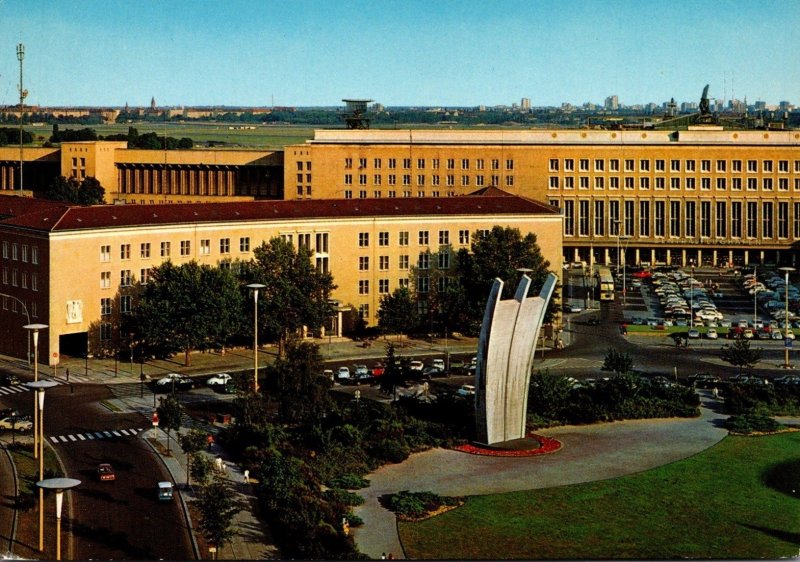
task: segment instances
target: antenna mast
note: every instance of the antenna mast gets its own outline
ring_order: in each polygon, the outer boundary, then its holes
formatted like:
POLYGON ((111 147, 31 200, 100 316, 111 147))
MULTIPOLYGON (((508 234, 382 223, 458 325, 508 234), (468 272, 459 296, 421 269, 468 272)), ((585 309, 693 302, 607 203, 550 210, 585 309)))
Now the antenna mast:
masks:
POLYGON ((20 154, 20 168, 19 172, 20 184, 20 192, 23 188, 23 120, 24 100, 28 93, 23 87, 23 62, 25 51, 24 45, 21 42, 17 47, 17 55, 20 65, 19 93, 20 97, 19 106, 19 132, 20 154))

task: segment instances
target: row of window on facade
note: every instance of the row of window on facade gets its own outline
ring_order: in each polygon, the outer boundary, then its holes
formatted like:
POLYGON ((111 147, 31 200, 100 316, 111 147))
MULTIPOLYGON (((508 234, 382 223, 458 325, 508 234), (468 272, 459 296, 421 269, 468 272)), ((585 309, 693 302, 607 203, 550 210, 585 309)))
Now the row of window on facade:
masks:
MULTIPOLYGON (((358 304, 358 313, 360 318, 366 322, 370 320, 370 305, 366 303, 358 304)), ((423 317, 427 315, 429 310, 429 302, 425 299, 417 299, 417 312, 419 316, 423 317)))
MULTIPOLYGON (((416 174, 416 183, 412 183, 412 174, 404 174, 399 176, 403 186, 411 186, 424 187, 429 180, 431 187, 445 186, 450 187, 456 186, 456 177, 453 173, 442 176, 435 174, 429 177, 423 174, 416 174)), ((495 175, 485 176, 480 174, 473 176, 465 174, 460 176, 459 185, 465 187, 473 185, 478 187, 491 186, 501 186, 501 175, 495 175)), ((389 173, 386 177, 386 183, 389 187, 398 185, 398 175, 389 173)), ((372 177, 372 186, 379 186, 383 185, 383 176, 375 173, 372 177)), ((358 185, 364 186, 368 185, 368 174, 357 174, 358 185)), ((504 175, 504 185, 508 187, 514 187, 514 175, 504 175)), ((353 185, 354 179, 353 174, 344 173, 344 186, 353 185)))
MULTIPOLYGON (((440 247, 451 244, 450 230, 438 230, 438 243, 440 247)), ((430 231, 426 230, 419 230, 417 233, 417 241, 419 245, 424 246, 430 245, 430 231)), ((378 233, 378 246, 383 247, 388 247, 391 243, 390 231, 382 231, 378 233)), ((401 231, 397 233, 397 246, 409 246, 410 240, 410 231, 401 231)), ((459 245, 470 245, 470 231, 466 229, 462 229, 458 231, 458 241, 459 245)), ((359 232, 358 237, 358 244, 362 249, 370 246, 370 232, 359 232)), ((488 233, 488 230, 478 230, 482 233, 488 233)))
POLYGON ((800 238, 800 202, 746 201, 657 201, 551 200, 550 204, 561 208, 564 216, 564 236, 610 236, 696 238, 775 239, 800 238))
MULTIPOLYGON (((420 275, 415 278, 415 291, 417 295, 424 295, 430 292, 430 277, 426 275, 420 275)), ((386 295, 390 293, 390 280, 385 278, 377 280, 379 295, 386 295)), ((370 280, 364 279, 358 281, 358 294, 362 296, 366 296, 370 294, 370 280)), ((446 276, 440 276, 436 278, 439 292, 444 292, 451 282, 451 278, 446 276)), ((410 288, 410 283, 408 277, 402 277, 398 279, 398 288, 410 288)))
MULTIPOLYGON (((328 253, 328 243, 329 237, 328 233, 317 233, 313 235, 316 243, 314 250, 318 253, 328 253)), ((297 247, 311 249, 312 233, 301 233, 297 235, 297 247)), ((152 257, 153 244, 149 242, 144 242, 139 244, 139 258, 148 259, 152 257)), ((171 258, 173 244, 169 241, 163 241, 159 243, 160 258, 171 258)), ((219 238, 218 243, 219 254, 230 254, 232 245, 231 238, 219 238)), ((211 255, 212 239, 200 239, 199 244, 199 255, 211 255)), ((182 257, 192 256, 192 247, 191 240, 181 240, 179 250, 182 257)), ((120 251, 119 255, 121 260, 130 260, 132 255, 132 244, 120 244, 120 251)), ((251 251, 251 237, 240 237, 238 241, 239 252, 244 253, 251 251)), ((111 245, 100 245, 100 262, 111 262, 111 245)), ((293 234, 280 234, 283 239, 293 244, 295 238, 293 234)))
MULTIPOLYGON (((451 252, 447 249, 443 249, 435 254, 436 258, 436 262, 439 269, 449 269, 451 261, 451 252)), ((432 254, 429 252, 420 252, 416 262, 416 267, 421 270, 426 270, 430 268, 432 254)), ((390 255, 378 256, 378 271, 388 271, 390 268, 390 255)), ((397 266, 399 270, 408 270, 410 262, 409 254, 400 254, 398 258, 397 266)), ((370 256, 358 256, 358 271, 370 271, 370 256)))
MULTIPOLYGON (((790 160, 779 160, 775 161, 770 159, 761 160, 753 159, 744 160, 738 159, 729 160, 725 159, 700 159, 699 164, 699 171, 705 173, 711 173, 712 169, 718 173, 725 173, 729 170, 734 173, 741 173, 746 169, 747 173, 772 173, 776 170, 780 173, 790 173, 790 160)), ((625 172, 636 172, 637 159, 597 159, 582 158, 577 160, 578 171, 590 172, 590 163, 594 172, 619 172, 621 163, 625 172)), ((667 159, 638 159, 638 172, 667 172, 667 159)), ((693 159, 669 159, 669 172, 688 172, 692 173, 698 171, 697 160, 693 159)), ((549 161, 549 172, 575 172, 576 159, 568 158, 560 159, 552 157, 549 161)), ((794 173, 800 173, 800 160, 792 160, 794 173)))
MULTIPOLYGON (((621 177, 617 176, 595 176, 591 178, 587 176, 549 176, 548 188, 552 190, 559 189, 571 190, 576 188, 576 178, 578 189, 606 189, 606 184, 610 190, 619 190, 621 178, 624 189, 632 190, 637 188, 641 190, 648 190, 652 186, 657 190, 665 190, 669 179, 669 186, 671 190, 696 190, 698 185, 697 178, 693 177, 661 177, 651 178, 647 176, 639 176, 637 185, 636 177, 630 176, 621 177)), ((733 178, 719 177, 715 178, 701 177, 699 183, 700 190, 711 191, 712 185, 719 191, 723 191, 729 188, 733 191, 741 191, 745 184, 748 191, 758 191, 759 187, 764 191, 772 191, 776 183, 774 178, 768 177, 758 178, 754 177, 744 178, 733 178)), ((782 177, 777 179, 777 191, 789 191, 790 178, 782 177)), ((792 184, 795 191, 800 191, 800 178, 793 178, 792 184)))
MULTIPOLYGON (((442 161, 444 161, 444 168, 450 170, 455 170, 458 161, 461 170, 468 170, 472 169, 479 170, 487 169, 486 166, 487 160, 483 158, 479 158, 472 160, 465 158, 458 159, 454 158, 445 158, 447 159, 434 158, 427 160, 424 158, 416 158, 416 169, 420 170, 425 169, 428 162, 430 163, 430 169, 436 170, 441 168, 442 161)), ((409 170, 412 169, 412 158, 387 158, 387 169, 397 169, 399 159, 403 169, 409 170)), ((358 169, 367 169, 370 159, 364 157, 357 158, 358 169)), ((500 170, 501 159, 488 159, 491 170, 500 170)), ((377 170, 382 169, 383 161, 380 157, 371 159, 373 169, 377 170)), ((344 165, 345 169, 352 169, 354 164, 354 159, 350 157, 344 158, 344 165)), ((505 170, 510 171, 514 169, 514 159, 505 159, 505 170)))
POLYGON ((7 295, 2 295, 0 300, 2 300, 2 308, 5 312, 9 310, 14 313, 29 314, 31 318, 38 318, 38 309, 37 304, 34 300, 25 305, 21 304, 17 299, 7 295))
POLYGON ((16 242, 3 241, 2 246, 2 255, 4 259, 9 259, 13 261, 22 261, 23 263, 27 263, 38 264, 38 246, 25 244, 21 244, 16 242))
MULTIPOLYGON (((423 190, 418 190, 416 193, 416 197, 442 197, 440 190, 434 190, 428 193, 423 190)), ((344 190, 344 199, 354 199, 354 192, 351 190, 344 190)), ((414 196, 411 190, 402 190, 400 197, 409 198, 414 196)), ((363 199, 368 197, 368 190, 358 190, 358 198, 363 199)), ((382 198, 384 193, 380 190, 375 190, 371 193, 373 198, 382 198)), ((398 192, 394 190, 389 190, 387 193, 387 198, 394 198, 398 197, 398 192)), ((456 196, 456 192, 452 190, 448 190, 445 195, 448 197, 452 197, 456 196)))
POLYGON ((24 270, 20 271, 16 268, 2 267, 2 281, 3 285, 9 285, 15 287, 20 287, 24 289, 30 289, 33 291, 38 291, 38 276, 36 272, 29 272, 24 270))

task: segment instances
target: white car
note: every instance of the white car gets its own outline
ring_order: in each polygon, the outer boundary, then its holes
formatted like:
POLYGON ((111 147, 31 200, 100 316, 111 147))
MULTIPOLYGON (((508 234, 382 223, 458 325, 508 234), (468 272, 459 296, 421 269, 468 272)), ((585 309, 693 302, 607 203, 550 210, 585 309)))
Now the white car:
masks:
POLYGON ((180 389, 190 389, 193 385, 193 380, 177 373, 169 373, 169 374, 157 380, 155 383, 156 388, 163 390, 169 390, 173 388, 177 390, 180 389))
POLYGON ((718 339, 718 335, 717 330, 713 328, 709 328, 706 333, 706 338, 709 339, 718 339))
POLYGON ((409 362, 409 369, 415 371, 421 371, 424 369, 424 365, 422 361, 414 360, 409 362))
POLYGON ((233 380, 231 375, 227 373, 221 373, 210 377, 207 381, 207 385, 211 387, 218 386, 225 386, 233 380))
POLYGON ((33 425, 31 421, 22 419, 12 419, 11 417, 7 417, 0 420, 0 428, 5 429, 15 429, 21 432, 30 431, 33 425))
POLYGON ((347 366, 343 366, 338 369, 336 376, 336 379, 338 382, 349 381, 351 377, 350 376, 350 370, 347 366))

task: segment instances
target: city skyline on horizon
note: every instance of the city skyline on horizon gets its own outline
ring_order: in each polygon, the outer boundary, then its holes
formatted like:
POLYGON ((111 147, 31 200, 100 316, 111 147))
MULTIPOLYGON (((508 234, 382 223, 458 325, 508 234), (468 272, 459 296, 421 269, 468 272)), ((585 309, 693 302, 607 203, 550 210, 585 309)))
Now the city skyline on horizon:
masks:
POLYGON ((794 0, 732 2, 717 0, 699 5, 686 0, 664 6, 656 1, 598 3, 570 0, 552 5, 505 1, 450 0, 370 3, 356 0, 331 5, 317 0, 300 0, 290 3, 233 0, 226 2, 118 3, 109 11, 100 0, 72 0, 68 2, 0 0, 0 16, 5 22, 0 37, 0 107, 19 104, 17 44, 24 44, 23 88, 28 90, 27 106, 146 107, 154 97, 159 106, 337 107, 344 97, 370 98, 388 107, 507 107, 528 97, 532 107, 603 105, 606 97, 617 94, 623 106, 699 101, 703 86, 710 84, 709 99, 763 101, 770 107, 798 98, 800 71, 794 63, 800 54, 800 10, 790 10, 794 0))

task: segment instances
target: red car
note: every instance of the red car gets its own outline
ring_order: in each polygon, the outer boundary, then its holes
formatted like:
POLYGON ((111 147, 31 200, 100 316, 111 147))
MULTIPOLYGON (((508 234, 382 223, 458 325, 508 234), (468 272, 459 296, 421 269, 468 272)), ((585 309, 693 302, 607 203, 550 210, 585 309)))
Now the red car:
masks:
POLYGON ((640 270, 642 271, 637 271, 632 274, 633 278, 643 279, 647 279, 651 277, 652 277, 652 275, 650 271, 644 270, 640 270))
POLYGON ((103 481, 115 481, 115 473, 113 468, 111 464, 107 463, 100 463, 97 468, 97 474, 98 480, 103 481))

